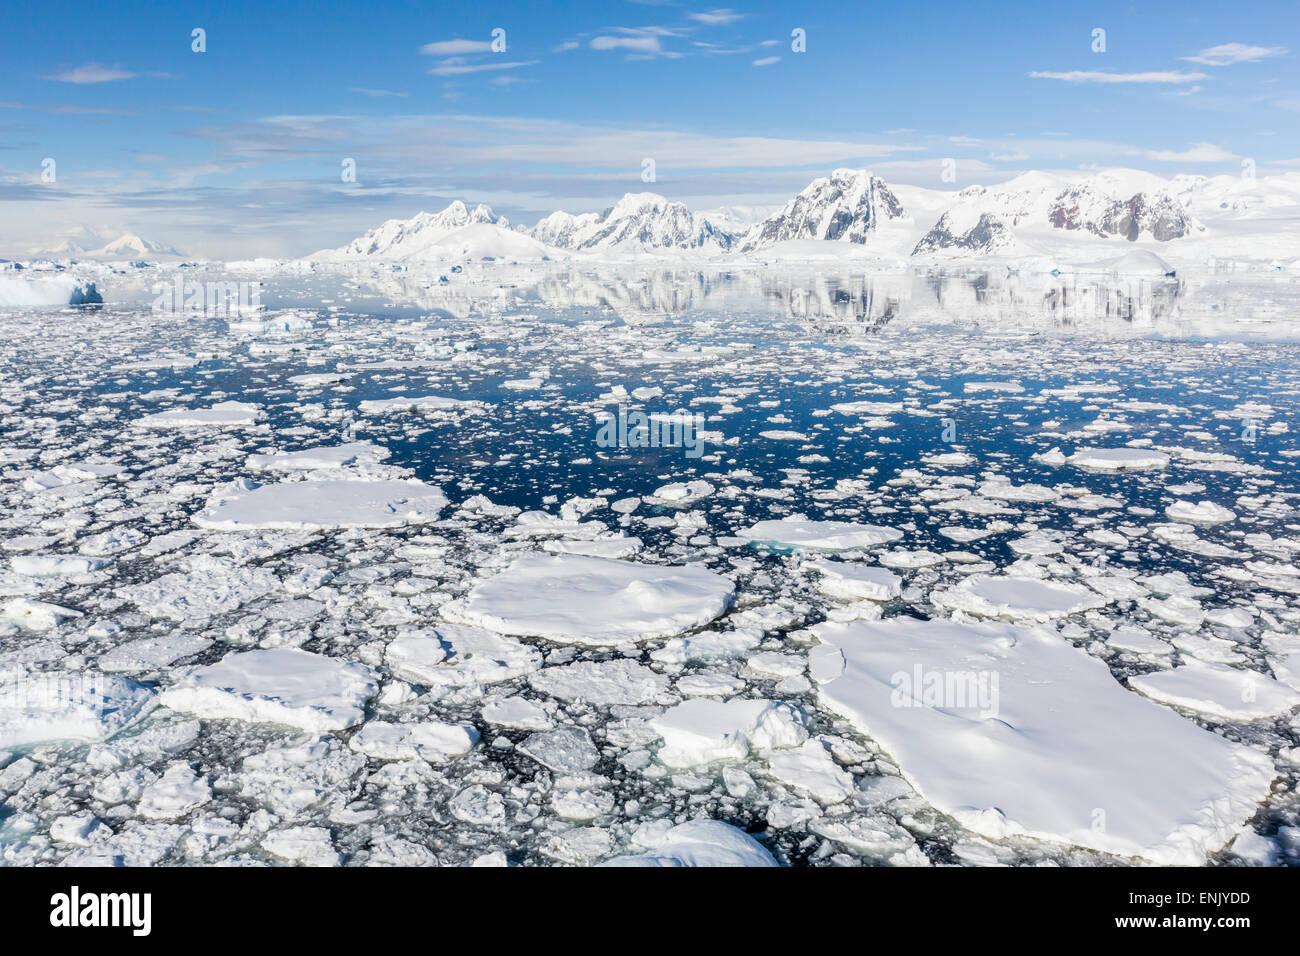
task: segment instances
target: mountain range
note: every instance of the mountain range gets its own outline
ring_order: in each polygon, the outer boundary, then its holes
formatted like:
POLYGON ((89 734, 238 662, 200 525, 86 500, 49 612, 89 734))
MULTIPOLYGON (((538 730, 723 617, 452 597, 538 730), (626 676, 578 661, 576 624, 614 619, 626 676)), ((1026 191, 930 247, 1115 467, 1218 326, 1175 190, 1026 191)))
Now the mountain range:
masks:
POLYGON ((183 253, 174 248, 143 238, 131 232, 118 233, 112 238, 91 227, 83 227, 78 232, 63 239, 53 247, 35 251, 36 256, 53 258, 116 259, 130 259, 168 257, 183 257, 183 253))
POLYGON ((439 213, 422 212, 408 220, 391 219, 339 249, 324 250, 309 258, 324 262, 379 261, 410 262, 449 259, 538 259, 571 256, 617 257, 744 254, 756 258, 869 256, 896 260, 980 257, 1049 257, 1075 253, 1111 258, 1136 247, 1160 253, 1212 238, 1229 249, 1264 248, 1250 239, 1269 229, 1281 234, 1280 254, 1287 258, 1300 254, 1300 172, 1255 181, 1230 177, 1179 176, 1169 179, 1131 169, 1082 174, 1028 172, 996 186, 977 185, 953 191, 890 184, 865 170, 839 169, 815 180, 778 209, 730 209, 714 214, 691 211, 685 204, 650 192, 630 193, 600 212, 553 212, 530 227, 512 224, 483 204, 472 208, 457 200, 439 213))

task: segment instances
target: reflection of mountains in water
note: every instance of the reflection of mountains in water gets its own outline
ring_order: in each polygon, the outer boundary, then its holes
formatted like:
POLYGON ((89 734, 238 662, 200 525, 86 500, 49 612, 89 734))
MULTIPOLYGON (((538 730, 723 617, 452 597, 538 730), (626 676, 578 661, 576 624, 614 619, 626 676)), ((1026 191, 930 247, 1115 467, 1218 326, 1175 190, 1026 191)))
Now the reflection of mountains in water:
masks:
MULTIPOLYGON (((361 281, 389 298, 463 319, 535 308, 610 310, 629 323, 655 322, 688 314, 749 311, 784 317, 824 334, 858 335, 875 333, 892 324, 949 324, 980 327, 1025 326, 1097 331, 1158 328, 1176 332, 1189 298, 1189 283, 1174 279, 1107 276, 1019 275, 997 271, 950 275, 904 271, 877 274, 833 275, 813 272, 719 271, 688 269, 582 271, 570 268, 551 268, 504 274, 456 275, 447 281, 403 275, 375 275, 361 281)), ((1195 287, 1203 310, 1217 312, 1213 287, 1203 283, 1195 287)))

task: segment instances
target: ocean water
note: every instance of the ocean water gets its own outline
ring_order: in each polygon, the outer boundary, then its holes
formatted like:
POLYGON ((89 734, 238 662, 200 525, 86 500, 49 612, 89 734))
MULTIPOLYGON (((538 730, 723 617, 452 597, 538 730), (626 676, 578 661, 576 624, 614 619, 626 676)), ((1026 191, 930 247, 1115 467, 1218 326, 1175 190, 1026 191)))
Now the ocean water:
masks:
MULTIPOLYGON (((371 666, 388 685, 382 648, 404 627, 437 627, 439 610, 518 553, 576 532, 519 529, 532 511, 640 539, 639 562, 709 567, 736 583, 733 615, 766 608, 773 624, 744 652, 668 666, 654 657, 664 639, 611 650, 537 643, 548 667, 626 658, 669 678, 707 674, 734 680, 735 696, 785 701, 798 708, 860 794, 900 769, 863 730, 825 707, 811 681, 785 678, 748 662, 755 653, 807 657, 809 628, 839 612, 798 550, 748 545, 738 537, 754 522, 795 517, 886 526, 903 533, 898 543, 837 558, 889 565, 904 580, 881 616, 947 617, 931 598, 975 575, 1135 582, 1141 593, 1044 622, 1122 681, 1196 657, 1288 682, 1300 590, 1295 414, 1299 383, 1294 284, 1265 274, 1159 279, 971 275, 657 272, 483 265, 458 273, 358 273, 262 277, 264 314, 238 316, 162 313, 148 308, 147 276, 95 308, 0 312, 0 397, 6 428, 0 443, 1 544, 8 556, 98 553, 106 566, 60 577, 0 572, 3 600, 39 600, 81 613, 44 627, 13 613, 0 622, 0 673, 11 681, 96 670, 98 660, 126 642, 187 634, 202 649, 114 672, 155 691, 239 648, 290 646, 371 666), (389 450, 375 474, 405 475, 444 488, 451 505, 438 522, 395 530, 201 532, 191 521, 211 495, 270 476, 250 473, 247 457, 347 442, 366 441, 389 450), (305 568, 329 571, 328 594, 258 593, 207 616, 175 618, 132 599, 161 575, 183 573, 223 586, 218 569, 253 568, 283 578, 305 568), (693 415, 701 454, 680 447, 609 447, 599 441, 602 414, 693 415), (147 415, 222 402, 256 405, 259 422, 236 427, 141 428, 147 415), (1162 466, 1108 472, 1069 461, 1090 448, 1155 453, 1162 466), (362 401, 453 397, 451 408, 369 414, 362 401), (1139 627, 1168 650, 1140 654, 1107 645, 1118 626, 1139 627), (1209 502, 1232 515, 1212 525, 1179 519, 1178 504, 1209 502), (1006 483, 1051 489, 1041 502, 998 495, 1006 483), (693 481, 704 495, 675 501, 656 490, 693 481), (83 463, 119 466, 91 476, 74 470, 83 463), (215 560, 205 571, 184 566, 195 554, 215 560)), ((286 825, 322 827, 342 863, 378 862, 397 845, 407 861, 467 862, 499 851, 513 864, 590 862, 635 848, 643 826, 706 815, 750 831, 782 861, 796 864, 1132 862, 1058 841, 975 835, 916 793, 827 804, 768 772, 762 752, 738 763, 753 788, 713 765, 666 771, 645 723, 682 697, 670 688, 648 701, 605 703, 554 699, 522 679, 438 693, 410 684, 367 705, 367 720, 463 722, 482 737, 470 754, 404 776, 347 748, 351 730, 323 736, 328 770, 294 767, 313 799, 289 812, 246 758, 303 739, 283 725, 214 719, 177 734, 184 744, 105 757, 106 743, 48 740, 11 746, 0 760, 0 846, 9 864, 47 863, 104 853, 124 863, 281 859, 267 849, 266 833, 286 825), (490 724, 484 701, 518 695, 545 707, 555 727, 580 726, 601 750, 575 814, 554 774, 518 749, 533 731, 490 724), (178 761, 207 783, 207 799, 174 817, 139 818, 137 794, 178 761), (86 842, 54 839, 52 821, 91 815, 109 830, 86 842), (499 797, 501 813, 456 812, 483 790, 499 797), (863 839, 835 838, 850 819, 863 839)), ((1274 757, 1279 781, 1246 823, 1257 838, 1208 852, 1209 863, 1299 862, 1295 709, 1246 720, 1179 705, 1186 720, 1274 757)), ((161 707, 116 740, 184 719, 161 707)))

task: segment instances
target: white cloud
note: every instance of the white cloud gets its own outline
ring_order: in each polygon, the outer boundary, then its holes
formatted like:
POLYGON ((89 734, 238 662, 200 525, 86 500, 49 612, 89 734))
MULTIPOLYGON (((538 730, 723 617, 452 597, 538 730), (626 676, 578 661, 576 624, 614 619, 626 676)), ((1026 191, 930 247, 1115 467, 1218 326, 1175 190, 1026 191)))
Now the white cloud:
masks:
POLYGON ((49 76, 44 78, 55 81, 78 84, 93 84, 117 81, 134 78, 139 74, 121 68, 117 66, 110 67, 96 63, 89 63, 84 65, 49 76))
POLYGON ((434 56, 454 56, 466 54, 491 52, 491 42, 460 39, 433 42, 423 45, 420 49, 421 53, 434 56))
POLYGON ((691 19, 708 26, 730 24, 743 18, 744 14, 739 13, 732 9, 724 8, 698 13, 693 13, 689 15, 691 19))
POLYGON ((390 97, 407 97, 410 93, 404 92, 393 91, 382 89, 376 89, 361 87, 351 87, 348 89, 352 92, 358 93, 377 98, 390 97))
POLYGON ((1031 78, 1053 79, 1074 83, 1123 84, 1128 83, 1157 84, 1176 84, 1194 82, 1207 78, 1207 74, 1176 71, 1157 71, 1133 73, 1114 73, 1098 71, 1043 72, 1034 71, 1027 74, 1031 78))
POLYGON ((605 50, 626 49, 646 53, 656 53, 660 51, 659 39, 656 35, 642 34, 633 34, 624 36, 612 36, 604 35, 593 37, 590 43, 591 48, 597 50, 605 50))
POLYGON ((1189 150, 1182 151, 1164 150, 1147 152, 1147 157, 1152 160, 1164 162, 1207 163, 1227 162, 1237 159, 1237 155, 1211 143, 1196 143, 1189 150))
POLYGON ((1232 42, 1204 49, 1194 56, 1179 58, 1185 61, 1211 66, 1225 66, 1243 62, 1257 62, 1263 59, 1285 55, 1288 51, 1285 47, 1264 47, 1232 42))
POLYGON ((752 66, 759 67, 770 65, 779 62, 781 58, 778 56, 772 56, 752 60, 752 66))
POLYGON ((443 61, 428 70, 430 74, 438 76, 448 76, 469 74, 487 71, 494 71, 514 69, 534 65, 540 61, 535 60, 523 61, 508 61, 504 62, 490 61, 475 63, 466 62, 463 58, 452 58, 443 61))

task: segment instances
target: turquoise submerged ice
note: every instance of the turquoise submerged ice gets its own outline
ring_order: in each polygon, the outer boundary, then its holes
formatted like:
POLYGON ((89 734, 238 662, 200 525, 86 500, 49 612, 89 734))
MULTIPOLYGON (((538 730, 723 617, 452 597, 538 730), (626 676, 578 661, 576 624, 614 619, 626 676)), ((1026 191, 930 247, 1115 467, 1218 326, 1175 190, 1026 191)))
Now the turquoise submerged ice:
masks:
POLYGON ((367 266, 332 275, 267 274, 262 318, 154 314, 125 288, 107 287, 102 309, 23 308, 0 313, 0 497, 0 857, 8 864, 339 864, 930 865, 1004 863, 1300 863, 1300 637, 1300 485, 1294 427, 1300 352, 1281 316, 1297 314, 1286 279, 1179 280, 607 271, 472 263, 448 280, 367 266), (659 430, 652 443, 603 421, 659 430))

